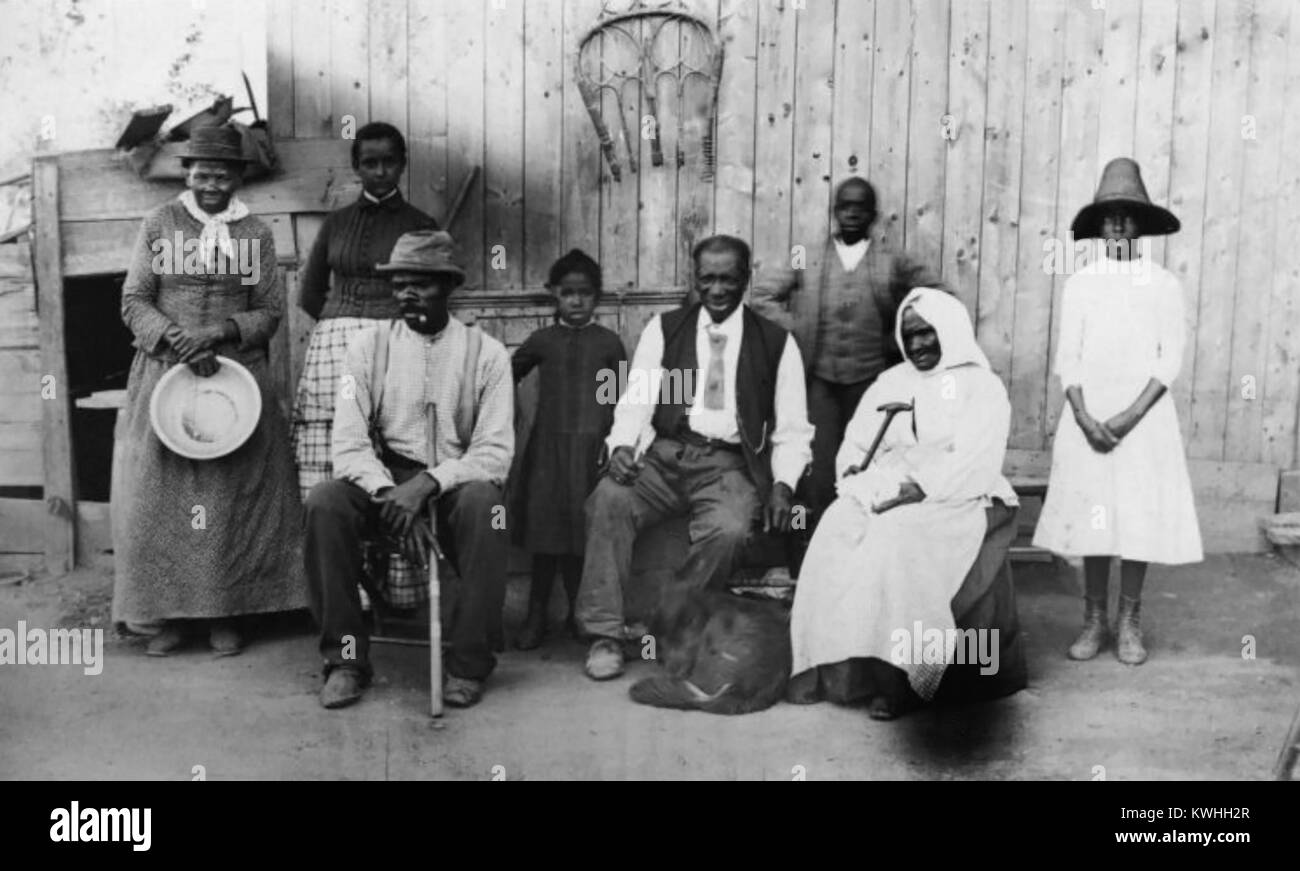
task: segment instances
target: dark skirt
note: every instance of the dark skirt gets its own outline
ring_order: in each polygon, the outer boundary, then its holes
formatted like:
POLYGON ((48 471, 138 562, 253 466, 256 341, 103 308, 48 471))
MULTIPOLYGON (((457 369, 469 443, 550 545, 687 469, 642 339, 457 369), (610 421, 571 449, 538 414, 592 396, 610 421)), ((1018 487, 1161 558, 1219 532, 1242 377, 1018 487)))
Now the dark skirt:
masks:
MULTIPOLYGON (((998 629, 999 655, 997 672, 983 676, 977 663, 948 665, 934 699, 938 703, 999 698, 1016 692, 1027 686, 1027 673, 1015 602, 1014 584, 1007 554, 1016 533, 1016 510, 997 501, 987 509, 988 531, 976 559, 951 605, 958 629, 998 629)), ((787 697, 804 701, 824 699, 840 704, 864 702, 878 696, 889 696, 905 709, 921 701, 910 690, 906 672, 892 664, 876 658, 855 658, 803 671, 791 678, 787 697)))
POLYGON ((604 444, 604 437, 597 433, 552 433, 533 431, 527 449, 523 492, 519 496, 521 528, 518 540, 532 554, 580 555, 584 552, 585 532, 584 502, 598 481, 598 464, 604 444))

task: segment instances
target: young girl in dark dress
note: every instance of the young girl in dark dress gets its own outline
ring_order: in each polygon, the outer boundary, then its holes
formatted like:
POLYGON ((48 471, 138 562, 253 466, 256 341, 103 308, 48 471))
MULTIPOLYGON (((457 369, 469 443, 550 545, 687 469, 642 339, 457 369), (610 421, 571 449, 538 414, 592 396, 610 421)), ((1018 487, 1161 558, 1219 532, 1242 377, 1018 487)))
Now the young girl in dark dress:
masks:
POLYGON ((516 383, 536 367, 540 367, 540 388, 536 416, 523 460, 522 488, 517 504, 522 508, 522 545, 533 555, 532 582, 528 614, 515 646, 524 650, 537 648, 545 635, 552 582, 557 570, 563 577, 569 604, 569 625, 572 632, 573 606, 580 582, 584 548, 584 503, 597 481, 604 441, 612 424, 614 404, 599 401, 605 394, 597 388, 628 358, 617 334, 591 320, 601 293, 600 265, 576 248, 552 265, 547 286, 557 302, 556 324, 536 331, 514 353, 512 364, 516 383))

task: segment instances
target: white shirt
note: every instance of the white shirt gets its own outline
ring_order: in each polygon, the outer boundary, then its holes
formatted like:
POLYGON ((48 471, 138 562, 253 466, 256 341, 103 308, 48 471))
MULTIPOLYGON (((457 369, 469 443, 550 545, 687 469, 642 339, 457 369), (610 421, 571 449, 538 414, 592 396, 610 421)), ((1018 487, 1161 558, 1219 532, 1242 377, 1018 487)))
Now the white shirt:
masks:
POLYGON ((833 241, 843 267, 846 272, 852 272, 866 255, 869 245, 869 239, 864 238, 851 245, 845 244, 839 236, 835 236, 833 241))
POLYGON ((395 483, 378 456, 369 435, 371 370, 375 355, 377 329, 390 329, 388 364, 379 413, 379 426, 390 450, 426 465, 444 493, 473 480, 506 481, 514 449, 514 397, 508 352, 495 338, 483 335, 476 373, 478 408, 470 445, 462 447, 455 429, 455 414, 466 364, 468 327, 452 317, 444 329, 430 336, 411 329, 402 321, 382 322, 355 335, 348 348, 336 404, 331 447, 335 478, 350 481, 372 494, 395 483), (437 464, 428 455, 425 403, 437 403, 437 464))
MULTIPOLYGON (((638 342, 629 371, 628 382, 618 400, 607 444, 611 452, 618 446, 632 446, 638 459, 656 438, 652 423, 665 373, 662 364, 664 341, 661 317, 656 314, 645 327, 638 342)), ((811 442, 814 429, 807 419, 804 369, 799 349, 791 336, 786 342, 778 368, 774 399, 776 424, 770 437, 773 479, 793 489, 811 459, 811 442)), ((692 430, 706 437, 740 443, 736 399, 736 373, 743 330, 742 305, 717 326, 728 338, 724 353, 724 406, 722 410, 702 408, 701 398, 711 352, 707 329, 713 320, 705 308, 700 309, 696 329, 696 351, 699 367, 690 380, 676 380, 693 387, 687 421, 692 430)), ((671 390, 675 383, 670 379, 667 386, 671 390)))

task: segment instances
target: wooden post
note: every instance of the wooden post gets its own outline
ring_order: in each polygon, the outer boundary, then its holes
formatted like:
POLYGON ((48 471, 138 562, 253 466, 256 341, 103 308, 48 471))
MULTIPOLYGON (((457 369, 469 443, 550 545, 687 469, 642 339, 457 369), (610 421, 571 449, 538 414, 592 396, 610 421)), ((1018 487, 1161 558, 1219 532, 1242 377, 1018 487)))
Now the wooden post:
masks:
POLYGON ((74 566, 76 501, 71 434, 71 411, 65 349, 64 313, 57 157, 44 157, 34 160, 33 179, 33 217, 35 229, 34 255, 42 374, 44 495, 47 513, 45 524, 44 545, 46 570, 52 574, 64 574, 74 566))

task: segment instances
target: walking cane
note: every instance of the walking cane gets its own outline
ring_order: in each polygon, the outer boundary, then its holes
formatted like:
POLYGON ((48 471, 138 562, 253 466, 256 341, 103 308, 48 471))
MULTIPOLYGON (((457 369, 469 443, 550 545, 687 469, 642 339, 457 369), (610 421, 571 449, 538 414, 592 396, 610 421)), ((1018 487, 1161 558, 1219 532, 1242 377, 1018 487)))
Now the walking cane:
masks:
MULTIPOLYGON (((428 562, 428 598, 430 614, 429 620, 431 717, 441 717, 443 713, 442 680, 442 634, 440 600, 439 559, 443 558, 437 539, 437 515, 435 505, 431 503, 429 510, 432 538, 430 550, 426 557, 428 562)), ((437 468, 437 408, 435 403, 426 403, 427 453, 430 468, 437 468)))
POLYGON ((903 412, 912 412, 914 403, 891 402, 878 406, 877 411, 885 413, 885 418, 867 452, 864 459, 859 465, 848 470, 848 474, 853 474, 865 470, 873 458, 887 430, 895 416, 903 412))

